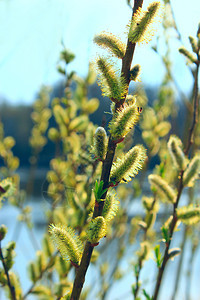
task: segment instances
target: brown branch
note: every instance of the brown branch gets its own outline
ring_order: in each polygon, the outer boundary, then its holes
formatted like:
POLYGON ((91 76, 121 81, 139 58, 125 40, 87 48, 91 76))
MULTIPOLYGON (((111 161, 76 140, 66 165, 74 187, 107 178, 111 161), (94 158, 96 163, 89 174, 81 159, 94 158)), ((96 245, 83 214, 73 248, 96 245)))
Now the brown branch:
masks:
MULTIPOLYGON (((178 193, 176 201, 174 205, 173 217, 170 232, 170 236, 169 241, 166 245, 163 261, 158 273, 154 295, 153 299, 155 300, 157 299, 162 280, 165 268, 166 265, 169 258, 168 253, 173 235, 174 231, 177 221, 176 209, 178 206, 179 201, 184 187, 183 184, 183 175, 184 171, 181 171, 180 174, 179 178, 179 182, 178 193)), ((198 76, 200 60, 200 56, 198 54, 198 60, 196 63, 195 81, 194 84, 194 91, 193 112, 193 118, 191 127, 189 131, 188 141, 187 146, 185 150, 185 154, 188 155, 190 148, 193 143, 193 140, 195 128, 198 121, 199 102, 198 99, 198 76)))
POLYGON ((185 154, 188 154, 191 146, 193 143, 194 132, 196 125, 198 122, 199 103, 198 94, 198 75, 199 71, 200 57, 198 57, 198 62, 196 64, 197 67, 196 68, 195 74, 194 91, 193 110, 193 119, 191 127, 189 131, 189 134, 187 147, 185 151, 185 154))
MULTIPOLYGON (((89 265, 94 247, 92 246, 90 242, 86 242, 81 261, 80 265, 76 272, 74 283, 70 300, 78 300, 80 296, 83 286, 85 280, 85 276, 89 265)), ((109 186, 109 182, 110 172, 112 165, 115 153, 116 147, 116 143, 113 141, 111 135, 109 138, 107 153, 105 161, 103 163, 101 176, 101 180, 103 180, 104 184, 103 189, 107 189, 109 186)), ((122 61, 122 65, 121 76, 123 76, 128 86, 130 82, 130 76, 129 74, 135 48, 135 45, 128 41, 125 55, 122 61)), ((104 203, 104 201, 101 201, 98 206, 95 206, 94 209, 93 218, 103 215, 102 214, 104 203)), ((134 0, 133 15, 137 9, 142 6, 144 0, 134 0)), ((115 109, 117 109, 122 106, 125 100, 125 96, 123 99, 116 104, 115 109)), ((107 192, 105 192, 101 199, 105 199, 107 192)))
POLYGON ((1 240, 0 242, 0 258, 2 262, 3 266, 7 279, 7 284, 10 291, 10 294, 12 298, 12 300, 16 300, 15 288, 11 283, 9 274, 4 258, 2 251, 1 244, 1 240))
POLYGON ((170 231, 169 237, 169 241, 166 242, 166 246, 165 250, 162 264, 159 270, 156 282, 156 284, 153 299, 155 300, 157 299, 161 284, 164 273, 165 268, 169 258, 169 249, 171 244, 172 238, 177 222, 177 217, 176 210, 178 206, 181 195, 184 187, 183 184, 183 171, 181 171, 180 174, 179 184, 177 198, 176 197, 176 202, 174 203, 173 216, 170 231))

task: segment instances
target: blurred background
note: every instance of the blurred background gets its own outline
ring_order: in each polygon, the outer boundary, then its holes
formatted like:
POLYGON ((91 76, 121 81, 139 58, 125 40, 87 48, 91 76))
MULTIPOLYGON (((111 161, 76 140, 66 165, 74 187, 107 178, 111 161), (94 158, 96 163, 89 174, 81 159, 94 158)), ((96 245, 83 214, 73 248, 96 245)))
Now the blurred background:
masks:
MULTIPOLYGON (((93 36, 102 31, 108 31, 120 36, 124 41, 124 34, 127 30, 126 27, 131 16, 131 9, 127 4, 127 0, 94 1, 88 0, 84 1, 48 0, 39 1, 13 0, 0 0, 0 7, 0 95, 1 117, 5 125, 5 133, 14 137, 17 141, 13 151, 20 159, 22 165, 27 164, 30 151, 27 141, 32 125, 30 118, 31 106, 33 102, 37 97, 42 86, 51 86, 51 98, 58 96, 62 93, 65 77, 57 71, 60 58, 60 52, 65 48, 75 53, 75 58, 67 67, 67 72, 75 71, 79 76, 84 77, 88 71, 89 62, 92 62, 100 51, 93 43, 93 36)), ((188 35, 196 36, 199 19, 200 4, 198 0, 191 0, 189 6, 187 0, 171 1, 174 16, 179 34, 173 28, 169 31, 170 39, 170 58, 172 62, 171 67, 177 87, 182 92, 187 96, 192 92, 193 76, 185 63, 185 59, 178 52, 178 48, 182 45, 190 48, 188 35)), ((142 71, 140 77, 142 83, 154 96, 164 77, 165 67, 160 56, 165 56, 166 48, 160 25, 157 29, 157 33, 150 43, 136 47, 136 52, 134 58, 134 63, 140 63, 142 71), (159 43, 156 42, 159 35, 159 43), (154 48, 157 44, 156 53, 154 48)), ((101 97, 101 92, 97 85, 92 90, 90 97, 101 97)), ((151 1, 147 0, 144 4, 144 9, 151 1)), ((49 163, 47 158, 44 164, 49 163)), ((171 18, 169 13, 169 23, 171 18)))
MULTIPOLYGON (((127 22, 130 18, 131 14, 131 10, 128 6, 125 0, 94 1, 90 0, 81 1, 57 0, 30 1, 22 0, 0 0, 0 39, 1 43, 0 52, 0 101, 16 105, 21 103, 26 104, 32 103, 42 85, 50 85, 52 87, 63 79, 56 70, 60 52, 64 46, 72 51, 77 57, 69 67, 76 71, 79 75, 84 76, 87 72, 89 62, 96 56, 96 49, 93 43, 93 39, 94 35, 102 31, 108 31, 122 36, 126 29, 127 22)), ((188 46, 188 36, 191 35, 195 36, 199 20, 200 4, 198 0, 191 0, 189 6, 187 0, 175 0, 171 2, 174 12, 175 19, 185 45, 188 46)), ((142 72, 141 77, 143 82, 149 85, 156 86, 160 84, 163 74, 163 68, 160 60, 151 48, 155 41, 154 39, 150 44, 138 48, 136 52, 135 62, 140 63, 142 67, 142 72)), ((174 31, 173 51, 174 59, 174 67, 179 84, 186 92, 190 91, 192 80, 187 72, 183 72, 182 59, 176 52, 181 43, 176 41, 176 34, 174 31)), ((144 6, 148 6, 149 0, 144 0, 144 6)), ((159 49, 162 53, 163 49, 159 49)))

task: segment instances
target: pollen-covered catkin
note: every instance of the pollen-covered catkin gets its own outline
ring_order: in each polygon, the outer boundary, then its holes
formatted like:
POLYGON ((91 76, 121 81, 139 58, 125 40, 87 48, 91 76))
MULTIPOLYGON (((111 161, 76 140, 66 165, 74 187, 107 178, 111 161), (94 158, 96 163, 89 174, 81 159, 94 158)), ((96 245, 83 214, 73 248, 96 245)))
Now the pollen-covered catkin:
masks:
POLYGON ((179 220, 180 220, 184 223, 188 225, 196 224, 196 223, 200 222, 200 208, 195 206, 191 204, 189 206, 185 206, 178 208, 176 212, 177 212, 177 216, 179 220))
POLYGON ((117 57, 122 59, 124 57, 126 48, 125 44, 118 38, 114 35, 110 33, 102 32, 102 33, 95 36, 94 38, 94 42, 98 45, 109 50, 109 51, 117 57))
POLYGON ((193 63, 196 63, 197 60, 193 53, 191 53, 184 47, 180 47, 179 50, 179 52, 185 56, 187 58, 188 58, 189 61, 193 63))
POLYGON ((100 57, 99 57, 96 62, 98 70, 100 71, 101 75, 99 78, 99 81, 104 95, 109 97, 113 102, 118 102, 124 96, 127 91, 127 87, 125 81, 123 77, 118 75, 114 69, 113 64, 109 62, 106 58, 100 57))
POLYGON ((121 182, 127 182, 137 175, 139 170, 142 169, 145 160, 147 156, 146 155, 146 151, 142 145, 137 145, 131 149, 124 155, 121 156, 121 158, 117 158, 116 162, 114 162, 111 171, 110 180, 111 184, 115 184, 121 182))
POLYGON ((69 260, 75 264, 78 265, 80 261, 81 257, 82 248, 83 248, 82 244, 78 237, 79 236, 76 236, 74 231, 73 229, 69 227, 65 227, 61 225, 54 226, 56 225, 52 224, 51 224, 49 228, 49 231, 51 235, 51 238, 57 248, 65 260, 69 260))
POLYGON ((134 103, 127 104, 126 102, 122 108, 117 110, 114 115, 112 120, 109 125, 110 132, 114 140, 120 139, 126 136, 134 126, 137 122, 139 118, 139 114, 136 103, 132 102, 134 103))
POLYGON ((161 3, 158 1, 152 3, 148 6, 147 11, 144 11, 140 8, 137 10, 133 17, 131 21, 128 37, 129 40, 133 43, 140 43, 145 41, 146 42, 150 41, 153 35, 154 35, 154 31, 155 21, 157 17, 159 20, 159 14, 161 10, 161 3))

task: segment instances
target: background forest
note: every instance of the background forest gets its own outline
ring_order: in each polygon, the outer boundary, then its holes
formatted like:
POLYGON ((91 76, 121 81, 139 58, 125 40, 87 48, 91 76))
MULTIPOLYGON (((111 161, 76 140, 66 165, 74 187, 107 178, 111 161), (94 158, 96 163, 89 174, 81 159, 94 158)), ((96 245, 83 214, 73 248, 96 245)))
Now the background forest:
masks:
POLYGON ((97 50, 99 56, 90 62, 86 76, 80 76, 71 66, 77 58, 68 45, 62 44, 57 70, 62 79, 53 86, 43 86, 32 105, 8 105, 4 99, 0 107, 0 299, 42 299, 106 299, 110 300, 125 299, 198 299, 199 291, 198 283, 200 262, 199 256, 200 186, 200 174, 199 73, 200 55, 200 25, 196 24, 196 35, 187 37, 189 42, 185 47, 170 0, 161 2, 161 12, 155 17, 160 7, 160 2, 154 2, 142 11, 143 0, 126 3, 133 15, 131 19, 127 15, 127 27, 121 30, 125 37, 122 42, 112 33, 103 32, 94 36, 94 43, 104 49, 97 50), (134 51, 138 47, 144 54, 147 46, 161 61, 164 72, 160 84, 154 86, 142 83, 140 61, 136 61, 134 51), (189 93, 184 92, 174 74, 174 52, 182 58, 181 63, 190 75, 192 87, 189 93), (146 45, 148 36, 154 34, 153 41, 146 45), (130 69, 125 66, 125 59, 130 59, 130 69), (157 31, 149 26, 157 22, 157 31), (128 53, 127 49, 132 49, 132 58, 128 53), (179 45, 174 50, 172 45, 179 45), (88 259, 87 252, 92 253, 88 259))

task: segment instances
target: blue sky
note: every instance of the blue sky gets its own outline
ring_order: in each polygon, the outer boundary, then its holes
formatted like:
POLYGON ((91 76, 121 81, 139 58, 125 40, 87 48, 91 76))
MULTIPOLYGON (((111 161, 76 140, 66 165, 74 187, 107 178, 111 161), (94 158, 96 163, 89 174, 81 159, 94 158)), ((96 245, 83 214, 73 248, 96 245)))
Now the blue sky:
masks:
MULTIPOLYGON (((126 29, 126 26, 131 15, 131 10, 127 5, 125 0, 81 0, 0 0, 0 101, 6 98, 11 103, 31 103, 39 89, 43 84, 52 85, 62 78, 57 72, 56 68, 59 58, 59 54, 62 49, 62 42, 75 53, 76 57, 70 68, 75 70, 79 75, 83 76, 86 74, 89 62, 95 55, 98 50, 93 44, 92 39, 95 34, 104 30, 113 32, 122 36, 126 29)), ((190 5, 188 5, 188 0, 171 0, 178 26, 183 36, 184 43, 189 46, 187 36, 191 35, 195 36, 198 24, 200 21, 200 4, 199 0, 190 0, 190 5)), ((135 56, 135 63, 140 63, 142 67, 142 80, 152 85, 159 84, 162 79, 163 71, 159 57, 151 50, 151 44, 138 47, 135 56)), ((183 57, 175 56, 174 65, 178 83, 186 92, 190 90, 192 82, 191 76, 184 64, 183 57)), ((176 55, 180 43, 176 42, 174 37, 173 51, 176 55)), ((144 1, 144 5, 147 6, 150 1, 144 1)))

